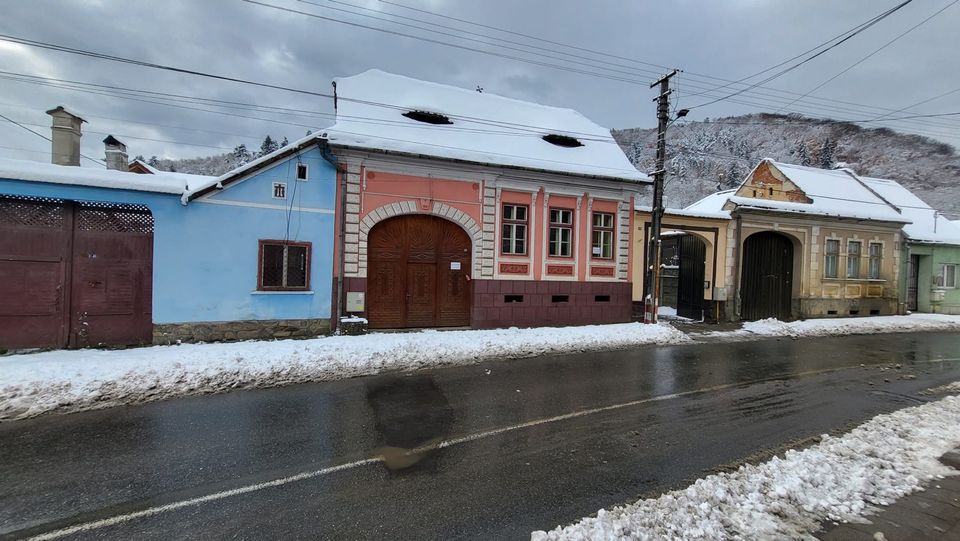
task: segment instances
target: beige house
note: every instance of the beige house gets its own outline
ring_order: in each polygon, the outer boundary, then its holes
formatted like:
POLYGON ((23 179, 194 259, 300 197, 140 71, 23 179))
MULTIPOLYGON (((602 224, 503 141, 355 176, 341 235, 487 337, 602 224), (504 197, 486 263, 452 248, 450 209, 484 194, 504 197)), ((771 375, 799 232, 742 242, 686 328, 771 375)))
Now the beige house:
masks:
MULTIPOLYGON (((704 319, 751 320, 773 317, 784 319, 902 314, 905 308, 898 286, 901 269, 902 226, 912 221, 849 169, 825 170, 762 160, 737 189, 715 193, 682 210, 665 212, 664 232, 675 231, 693 235, 705 243, 703 293, 704 319)), ((642 301, 642 270, 646 267, 643 250, 635 250, 634 302, 642 301)), ((689 292, 697 276, 690 266, 697 267, 696 259, 678 257, 680 283, 687 279, 689 292)), ((639 208, 635 222, 637 242, 645 246, 650 212, 639 208)), ((666 273, 672 261, 663 260, 666 273)), ((695 243, 686 239, 687 247, 695 243)))

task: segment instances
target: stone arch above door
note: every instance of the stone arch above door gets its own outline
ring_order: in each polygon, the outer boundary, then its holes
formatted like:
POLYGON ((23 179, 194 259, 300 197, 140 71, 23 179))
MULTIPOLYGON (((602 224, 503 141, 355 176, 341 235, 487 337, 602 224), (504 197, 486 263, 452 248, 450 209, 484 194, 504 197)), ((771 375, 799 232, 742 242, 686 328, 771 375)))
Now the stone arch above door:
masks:
MULTIPOLYGON (((366 278, 367 274, 367 248, 369 231, 378 223, 394 216, 413 214, 425 214, 437 216, 446 219, 455 223, 465 230, 472 240, 472 278, 479 277, 482 258, 482 228, 465 212, 440 202, 433 202, 429 210, 421 210, 416 200, 408 200, 384 205, 368 213, 359 223, 357 271, 353 276, 366 278)), ((351 250, 349 246, 346 253, 348 263, 351 250)), ((352 274, 347 272, 347 277, 352 274)))

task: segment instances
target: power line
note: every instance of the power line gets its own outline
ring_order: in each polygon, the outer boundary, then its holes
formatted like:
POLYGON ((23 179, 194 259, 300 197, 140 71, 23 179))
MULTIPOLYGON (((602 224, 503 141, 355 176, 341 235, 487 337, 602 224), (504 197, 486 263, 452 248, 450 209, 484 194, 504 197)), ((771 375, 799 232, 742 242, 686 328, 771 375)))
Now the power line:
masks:
MULTIPOLYGON (((20 123, 9 118, 2 114, 0 114, 0 118, 9 122, 27 131, 52 143, 52 139, 41 134, 20 123)), ((79 153, 80 156, 88 160, 101 165, 106 165, 105 163, 97 159, 91 158, 81 153, 79 153)))
POLYGON ((886 120, 887 115, 899 113, 930 102, 955 93, 960 92, 960 87, 937 95, 933 97, 926 99, 896 110, 881 116, 871 119, 871 122, 882 120, 886 120))
POLYGON ((950 7, 956 4, 959 0, 954 0, 934 13, 882 45, 857 61, 816 86, 801 96, 795 99, 781 108, 780 111, 791 106, 799 100, 808 96, 867 60, 897 41, 920 26, 929 21, 950 7))
MULTIPOLYGON (((819 57, 829 51, 841 45, 879 22, 909 4, 913 0, 906 0, 901 3, 893 7, 852 29, 847 36, 812 55, 766 78, 743 89, 734 92, 725 96, 703 103, 689 107, 689 109, 694 109, 710 105, 741 94, 746 91, 771 81, 780 77, 819 57)), ((736 82, 741 82, 771 70, 792 60, 792 59, 765 70, 736 82)))

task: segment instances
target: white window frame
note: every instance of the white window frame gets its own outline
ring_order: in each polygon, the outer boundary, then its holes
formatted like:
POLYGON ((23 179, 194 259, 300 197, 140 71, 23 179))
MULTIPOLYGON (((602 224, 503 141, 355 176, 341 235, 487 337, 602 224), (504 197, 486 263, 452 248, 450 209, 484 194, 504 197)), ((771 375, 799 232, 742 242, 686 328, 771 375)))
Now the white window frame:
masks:
POLYGON ((955 289, 957 286, 957 264, 941 264, 937 279, 937 287, 947 289, 955 289), (947 280, 947 270, 949 267, 952 271, 950 276, 951 280, 947 280))
POLYGON ((883 250, 883 243, 879 242, 870 242, 868 245, 868 279, 880 279, 882 272, 883 250), (878 247, 879 252, 875 256, 873 253, 873 247, 878 247))
POLYGON ((528 205, 508 203, 504 203, 501 207, 501 252, 503 255, 516 256, 527 256, 529 243, 528 239, 529 225, 529 209, 528 205), (517 211, 522 209, 524 215, 523 219, 517 219, 517 211), (523 250, 517 250, 517 244, 518 240, 522 241, 523 250), (517 231, 522 228, 522 234, 518 234, 517 231), (504 242, 509 243, 505 249, 504 242), (512 212, 507 212, 508 207, 512 212))
POLYGON ((846 279, 859 279, 861 267, 860 262, 862 255, 862 241, 858 240, 847 240, 847 250, 846 279), (851 247, 855 245, 858 247, 856 253, 852 258, 851 247), (850 273, 852 269, 854 272, 850 273))
POLYGON ((570 209, 555 207, 550 207, 548 214, 548 257, 573 258, 573 252, 574 211, 570 209), (553 216, 556 211, 559 217, 558 221, 553 221, 553 216), (555 229, 557 232, 557 239, 555 244, 553 238, 555 229), (564 215, 568 216, 568 221, 563 220, 564 215), (565 231, 568 238, 563 238, 565 231), (553 250, 556 245, 557 251, 553 250))
POLYGON ((592 213, 591 220, 591 258, 603 260, 612 260, 614 257, 613 245, 614 247, 614 234, 615 214, 608 212, 597 211, 592 213), (608 254, 604 256, 604 248, 607 248, 608 254), (597 218, 600 218, 600 225, 597 225, 597 218), (609 224, 606 223, 609 218, 609 224))
POLYGON ((286 199, 286 192, 287 184, 284 182, 272 182, 272 197, 275 199, 286 199), (282 192, 282 196, 278 196, 278 188, 282 192))
POLYGON ((309 180, 309 165, 304 163, 297 163, 295 170, 295 177, 297 181, 305 182, 309 180), (299 173, 302 167, 305 175, 301 178, 299 173))
POLYGON ((839 263, 840 241, 839 239, 832 239, 828 238, 825 242, 824 247, 824 267, 823 272, 825 278, 837 279, 839 275, 839 263), (832 253, 828 250, 832 243, 836 247, 836 251, 832 253), (833 263, 832 274, 830 265, 831 259, 833 263))

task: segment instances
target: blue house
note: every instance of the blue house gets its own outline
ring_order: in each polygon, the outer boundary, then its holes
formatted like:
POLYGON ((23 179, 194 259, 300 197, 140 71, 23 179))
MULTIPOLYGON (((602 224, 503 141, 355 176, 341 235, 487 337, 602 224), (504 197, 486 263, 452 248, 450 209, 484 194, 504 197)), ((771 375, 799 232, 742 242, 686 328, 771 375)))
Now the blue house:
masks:
MULTIPOLYGON (((0 349, 35 347, 75 347, 231 339, 312 336, 329 330, 332 304, 337 168, 316 137, 307 137, 224 175, 212 177, 150 171, 145 173, 87 168, 12 160, 0 161, 0 349)), ((58 152, 58 145, 79 145, 80 118, 70 115, 59 134, 55 115, 53 160, 70 152, 58 152)), ((121 154, 116 163, 126 164, 125 147, 108 137, 107 159, 111 163, 111 151, 121 154)))

